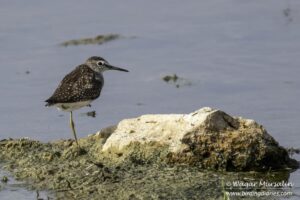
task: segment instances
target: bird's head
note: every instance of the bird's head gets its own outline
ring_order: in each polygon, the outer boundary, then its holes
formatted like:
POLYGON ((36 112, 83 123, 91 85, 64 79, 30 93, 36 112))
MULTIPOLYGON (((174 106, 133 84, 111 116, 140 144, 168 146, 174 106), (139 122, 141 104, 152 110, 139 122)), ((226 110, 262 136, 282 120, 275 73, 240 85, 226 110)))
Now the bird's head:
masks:
POLYGON ((106 60, 101 57, 95 56, 91 56, 93 57, 88 58, 85 64, 87 64, 90 68, 99 73, 101 73, 107 70, 116 70, 120 71, 129 72, 128 70, 113 66, 109 64, 106 60))

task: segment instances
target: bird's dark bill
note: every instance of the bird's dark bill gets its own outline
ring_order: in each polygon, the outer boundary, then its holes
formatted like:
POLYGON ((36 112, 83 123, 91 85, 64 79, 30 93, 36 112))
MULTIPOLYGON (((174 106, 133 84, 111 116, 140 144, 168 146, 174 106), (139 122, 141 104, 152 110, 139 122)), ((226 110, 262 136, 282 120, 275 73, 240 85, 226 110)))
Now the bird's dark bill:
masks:
POLYGON ((128 70, 121 68, 110 65, 106 65, 108 69, 109 68, 111 70, 116 70, 120 71, 129 72, 128 70))

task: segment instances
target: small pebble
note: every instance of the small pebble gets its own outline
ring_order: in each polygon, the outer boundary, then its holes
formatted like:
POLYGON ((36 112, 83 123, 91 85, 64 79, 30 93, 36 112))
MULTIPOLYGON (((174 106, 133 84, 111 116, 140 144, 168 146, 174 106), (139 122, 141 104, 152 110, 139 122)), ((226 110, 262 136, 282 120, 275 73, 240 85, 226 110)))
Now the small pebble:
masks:
POLYGON ((8 182, 8 178, 5 176, 3 176, 1 180, 1 182, 7 183, 8 182))

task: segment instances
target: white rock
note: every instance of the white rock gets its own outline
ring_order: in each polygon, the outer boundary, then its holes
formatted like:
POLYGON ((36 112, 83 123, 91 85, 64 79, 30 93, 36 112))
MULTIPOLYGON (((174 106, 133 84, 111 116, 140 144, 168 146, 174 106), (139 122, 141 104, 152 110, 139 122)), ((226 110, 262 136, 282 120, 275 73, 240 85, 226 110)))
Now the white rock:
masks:
MULTIPOLYGON (((206 107, 189 114, 184 114, 144 115, 137 118, 122 120, 118 125, 101 131, 102 138, 107 138, 101 151, 111 156, 115 155, 120 156, 124 155, 135 156, 139 155, 136 159, 138 160, 142 158, 147 160, 159 157, 169 163, 182 163, 194 165, 207 169, 234 171, 263 170, 292 168, 296 168, 300 165, 294 160, 289 158, 287 151, 283 148, 279 146, 272 136, 268 134, 264 128, 253 120, 236 117, 232 117, 222 111, 206 107)), ((125 156, 120 159, 126 159, 125 156)))
MULTIPOLYGON (((153 141, 158 142, 162 144, 167 144, 170 148, 170 152, 178 152, 187 145, 182 143, 182 140, 185 135, 197 127, 205 126, 208 124, 205 124, 209 118, 214 113, 220 111, 209 107, 205 107, 189 114, 167 114, 145 115, 141 116, 137 118, 123 120, 118 124, 117 128, 109 138, 108 138, 103 147, 103 152, 112 147, 121 150, 124 146, 128 145, 132 142, 148 143, 153 141)), ((216 124, 221 127, 224 126, 224 121, 215 121, 216 124)))

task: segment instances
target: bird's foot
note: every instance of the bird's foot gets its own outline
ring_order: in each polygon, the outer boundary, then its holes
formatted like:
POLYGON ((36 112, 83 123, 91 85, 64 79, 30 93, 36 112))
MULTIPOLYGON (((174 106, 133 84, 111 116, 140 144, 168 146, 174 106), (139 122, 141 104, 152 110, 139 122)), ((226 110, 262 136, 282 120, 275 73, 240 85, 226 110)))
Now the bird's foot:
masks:
POLYGON ((82 155, 87 154, 87 151, 84 149, 80 147, 78 147, 77 150, 78 150, 78 154, 79 156, 82 155))
POLYGON ((75 146, 76 150, 74 149, 76 153, 77 156, 83 155, 87 153, 87 151, 83 148, 80 146, 74 141, 76 144, 75 143, 76 147, 75 146))

